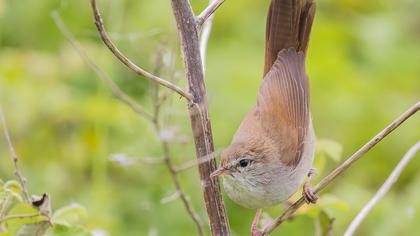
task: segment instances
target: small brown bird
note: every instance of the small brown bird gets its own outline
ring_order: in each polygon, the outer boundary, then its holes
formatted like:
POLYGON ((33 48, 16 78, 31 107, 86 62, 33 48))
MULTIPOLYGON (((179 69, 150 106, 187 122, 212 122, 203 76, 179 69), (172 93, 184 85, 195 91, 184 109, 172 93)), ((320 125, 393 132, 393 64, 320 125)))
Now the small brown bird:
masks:
POLYGON ((315 138, 309 110, 309 89, 308 80, 305 70, 305 60, 311 28, 315 12, 315 2, 311 0, 272 0, 267 17, 265 58, 264 79, 260 88, 256 106, 249 112, 240 125, 229 147, 222 152, 221 167, 213 173, 211 177, 223 175, 225 189, 229 197, 243 207, 258 209, 252 225, 252 235, 260 235, 257 225, 263 208, 269 207, 285 201, 294 194, 306 177, 310 176, 309 181, 304 184, 303 195, 308 203, 316 203, 317 197, 310 188, 314 172, 312 168, 315 138))

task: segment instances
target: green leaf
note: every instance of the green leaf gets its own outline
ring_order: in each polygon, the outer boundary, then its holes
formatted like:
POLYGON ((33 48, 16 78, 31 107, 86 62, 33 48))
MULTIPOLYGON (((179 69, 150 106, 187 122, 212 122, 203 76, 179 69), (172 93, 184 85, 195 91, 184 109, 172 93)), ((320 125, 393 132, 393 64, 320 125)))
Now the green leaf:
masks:
POLYGON ((338 162, 341 159, 342 155, 343 149, 341 144, 333 140, 327 139, 319 139, 321 140, 317 140, 315 147, 316 147, 316 152, 318 155, 322 155, 330 158, 334 161, 338 162))
POLYGON ((325 211, 321 211, 319 215, 319 217, 321 228, 324 236, 325 235, 330 235, 332 231, 332 227, 334 220, 333 218, 329 217, 327 213, 325 211))
POLYGON ((40 212, 29 204, 23 203, 17 203, 17 204, 13 206, 13 208, 9 211, 7 216, 21 216, 11 219, 10 219, 6 222, 8 231, 13 235, 20 229, 25 225, 30 224, 37 223, 43 221, 45 221, 46 217, 44 216, 32 216, 38 214, 40 212))
POLYGON ((49 228, 50 227, 50 223, 47 221, 40 221, 42 222, 38 222, 30 224, 23 225, 18 231, 16 234, 16 236, 44 236, 49 228))
POLYGON ((22 188, 19 182, 15 180, 11 180, 7 181, 4 185, 4 188, 7 189, 8 189, 17 193, 22 193, 22 188))
POLYGON ((4 190, 14 196, 19 202, 23 202, 22 191, 23 193, 22 188, 19 182, 15 180, 8 180, 3 186, 4 190))
POLYGON ((7 232, 2 232, 1 231, 0 236, 11 236, 11 234, 7 232))
POLYGON ((81 227, 69 227, 65 225, 58 224, 54 224, 53 228, 48 233, 46 236, 92 236, 92 234, 87 230, 81 227))
POLYGON ((63 207, 55 211, 52 218, 53 222, 56 223, 70 227, 80 223, 81 221, 87 217, 87 213, 86 209, 82 206, 78 204, 71 204, 71 205, 63 207))
POLYGON ((320 211, 318 215, 317 223, 319 228, 318 227, 318 231, 317 235, 328 236, 332 235, 334 219, 329 216, 325 211, 320 211))
POLYGON ((39 213, 39 211, 31 205, 26 203, 18 203, 13 207, 9 213, 10 214, 34 214, 39 213))

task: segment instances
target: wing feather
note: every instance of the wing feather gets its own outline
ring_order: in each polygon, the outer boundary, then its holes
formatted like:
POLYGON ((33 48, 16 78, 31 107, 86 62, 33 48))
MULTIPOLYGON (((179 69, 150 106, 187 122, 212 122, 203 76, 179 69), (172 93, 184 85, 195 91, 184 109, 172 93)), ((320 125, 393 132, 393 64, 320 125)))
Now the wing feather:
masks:
POLYGON ((304 59, 305 57, 303 52, 297 52, 292 48, 287 49, 283 49, 279 54, 271 69, 265 77, 260 89, 256 107, 259 115, 261 124, 263 128, 275 147, 279 147, 278 151, 280 160, 288 165, 295 166, 299 163, 302 153, 304 140, 309 124, 309 96, 308 79, 305 72, 304 59))

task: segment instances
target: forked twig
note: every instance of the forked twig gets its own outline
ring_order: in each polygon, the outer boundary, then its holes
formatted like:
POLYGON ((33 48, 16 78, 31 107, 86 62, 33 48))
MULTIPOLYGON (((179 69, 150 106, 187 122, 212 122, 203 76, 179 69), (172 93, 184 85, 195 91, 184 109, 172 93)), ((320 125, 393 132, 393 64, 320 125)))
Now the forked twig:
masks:
POLYGON ((143 69, 134 63, 123 54, 115 45, 112 41, 107 33, 103 24, 103 20, 97 7, 96 0, 91 0, 91 5, 95 21, 94 22, 102 40, 114 55, 124 64, 139 75, 143 76, 157 83, 174 91, 191 102, 192 97, 191 95, 176 85, 153 74, 143 69))
MULTIPOLYGON (((154 127, 157 134, 161 133, 161 127, 159 123, 159 111, 161 102, 157 93, 153 94, 153 100, 154 110, 152 114, 147 112, 133 99, 119 88, 93 61, 85 52, 77 41, 67 28, 57 12, 53 12, 52 16, 57 26, 64 36, 70 43, 84 60, 97 74, 106 84, 117 98, 129 106, 133 111, 153 124, 154 127)), ((169 171, 177 192, 184 205, 187 212, 197 227, 198 233, 201 236, 205 235, 204 232, 204 228, 198 215, 194 210, 187 195, 180 184, 178 173, 170 157, 169 149, 169 145, 167 141, 159 139, 161 143, 163 152, 163 159, 149 159, 137 160, 140 162, 144 162, 156 164, 160 163, 164 163, 167 167, 169 171)), ((153 80, 152 82, 159 83, 153 80)))
POLYGON ((208 7, 204 10, 200 14, 196 19, 196 23, 198 28, 201 28, 204 23, 208 19, 212 16, 215 11, 223 4, 225 0, 210 0, 210 3, 208 7))
POLYGON ((4 136, 8 145, 9 150, 11 154, 12 160, 14 164, 14 169, 15 169, 14 173, 15 175, 18 179, 22 188, 24 199, 26 203, 30 203, 30 196, 27 188, 26 179, 21 172, 19 165, 19 159, 12 142, 10 136, 7 125, 6 119, 1 106, 0 107, 0 119, 2 124, 4 136))
POLYGON ((139 104, 133 100, 133 99, 120 89, 116 83, 102 70, 100 69, 86 53, 85 51, 77 41, 72 34, 65 25, 57 11, 52 11, 51 15, 58 29, 69 42, 80 56, 91 69, 98 75, 101 80, 105 82, 110 89, 113 95, 118 99, 127 105, 135 112, 141 116, 148 120, 152 120, 153 116, 148 112, 139 104))

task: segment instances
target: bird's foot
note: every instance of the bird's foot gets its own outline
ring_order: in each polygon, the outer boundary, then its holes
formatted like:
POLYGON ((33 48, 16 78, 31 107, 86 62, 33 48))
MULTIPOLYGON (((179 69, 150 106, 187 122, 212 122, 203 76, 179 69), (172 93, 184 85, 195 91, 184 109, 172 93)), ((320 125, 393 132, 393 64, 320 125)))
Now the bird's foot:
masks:
POLYGON ((258 209, 256 214, 252 223, 251 230, 251 232, 252 236, 262 236, 262 232, 258 229, 258 225, 262 211, 262 209, 258 209))
POLYGON ((313 179, 316 175, 316 170, 313 168, 311 168, 308 174, 309 179, 308 180, 304 185, 303 188, 303 197, 304 197, 307 204, 313 203, 314 205, 317 201, 318 197, 316 193, 314 192, 310 186, 313 180, 313 179))

